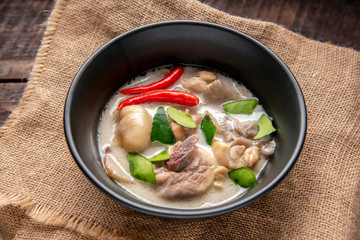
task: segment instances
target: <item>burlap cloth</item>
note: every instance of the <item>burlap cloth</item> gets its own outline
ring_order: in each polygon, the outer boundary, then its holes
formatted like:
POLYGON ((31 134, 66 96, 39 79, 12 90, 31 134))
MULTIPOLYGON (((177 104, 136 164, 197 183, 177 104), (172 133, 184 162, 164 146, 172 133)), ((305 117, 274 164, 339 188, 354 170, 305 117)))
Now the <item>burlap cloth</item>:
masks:
POLYGON ((26 90, 20 104, 0 130, 0 236, 4 239, 74 239, 102 238, 148 239, 359 239, 360 199, 360 140, 360 53, 353 50, 325 44, 304 38, 275 24, 235 17, 211 8, 194 0, 157 0, 69 1, 59 0, 53 11, 26 90), (308 128, 306 141, 301 155, 292 171, 276 188, 254 203, 246 207, 225 215, 208 219, 180 221, 148 216, 129 209, 112 200, 95 187, 77 167, 67 147, 63 130, 63 110, 66 94, 74 76, 84 61, 98 48, 107 41, 125 31, 144 24, 168 19, 194 19, 214 22, 238 29, 261 41, 283 59, 295 75, 305 95, 308 113, 308 128))

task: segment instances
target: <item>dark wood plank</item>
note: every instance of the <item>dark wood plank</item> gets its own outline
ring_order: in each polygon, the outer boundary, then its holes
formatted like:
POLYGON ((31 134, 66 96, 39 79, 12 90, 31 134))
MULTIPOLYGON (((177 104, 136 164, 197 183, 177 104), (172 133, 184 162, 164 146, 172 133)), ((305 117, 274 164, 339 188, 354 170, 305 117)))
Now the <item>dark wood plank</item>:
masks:
POLYGON ((0 61, 1 65, 0 70, 0 79, 12 79, 16 78, 21 79, 27 77, 32 67, 27 67, 28 63, 33 63, 38 48, 39 48, 45 28, 45 24, 44 23, 50 14, 50 11, 54 3, 54 0, 0 0, 0 61))
POLYGON ((4 82, 14 80, 22 80, 26 81, 31 70, 34 62, 33 60, 0 60, 0 74, 1 72, 0 82, 4 82))
POLYGON ((229 13, 233 15, 273 22, 282 25, 288 29, 301 34, 309 38, 325 42, 329 42, 335 44, 360 50, 360 0, 322 0, 316 1, 294 0, 292 1, 278 0, 198 0, 215 8, 229 13))
POLYGON ((26 82, 15 82, 1 83, 0 81, 0 125, 1 127, 10 114, 17 106, 23 94, 26 84, 26 82))

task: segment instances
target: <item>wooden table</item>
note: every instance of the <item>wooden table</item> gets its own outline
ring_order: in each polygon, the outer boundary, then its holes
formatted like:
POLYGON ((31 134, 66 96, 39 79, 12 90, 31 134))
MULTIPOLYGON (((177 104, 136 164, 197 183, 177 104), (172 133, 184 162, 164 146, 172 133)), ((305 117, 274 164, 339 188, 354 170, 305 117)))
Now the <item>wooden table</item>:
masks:
MULTIPOLYGON (((290 1, 278 0, 199 0, 202 2, 233 15, 268 21, 280 24, 293 31, 313 39, 360 50, 360 0, 320 0, 316 1, 304 0, 294 0, 290 1)), ((45 29, 45 23, 56 0, 0 0, 0 127, 4 123, 11 111, 15 109, 24 91, 28 77, 30 72, 45 29)))

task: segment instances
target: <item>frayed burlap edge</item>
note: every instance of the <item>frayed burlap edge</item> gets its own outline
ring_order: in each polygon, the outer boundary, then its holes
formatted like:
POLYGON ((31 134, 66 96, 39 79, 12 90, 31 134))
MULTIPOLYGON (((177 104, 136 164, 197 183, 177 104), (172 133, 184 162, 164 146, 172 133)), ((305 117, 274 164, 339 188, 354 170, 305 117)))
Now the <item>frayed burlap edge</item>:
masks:
POLYGON ((126 239, 114 231, 109 230, 101 225, 91 221, 86 220, 67 214, 62 213, 61 211, 57 211, 47 206, 41 205, 30 199, 26 197, 20 195, 14 194, 0 194, 0 206, 13 205, 20 207, 24 211, 26 215, 35 220, 46 225, 49 225, 61 227, 74 231, 74 230, 86 235, 100 239, 126 239))

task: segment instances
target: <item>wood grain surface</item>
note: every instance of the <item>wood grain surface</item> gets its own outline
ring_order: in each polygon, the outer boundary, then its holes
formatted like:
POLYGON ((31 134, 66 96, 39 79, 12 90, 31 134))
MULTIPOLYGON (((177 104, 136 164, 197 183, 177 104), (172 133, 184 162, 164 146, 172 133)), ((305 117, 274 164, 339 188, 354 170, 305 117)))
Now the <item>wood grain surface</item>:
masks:
MULTIPOLYGON (((319 0, 315 1, 305 0, 294 0, 290 1, 280 0, 198 0, 203 3, 233 15, 277 23, 293 31, 312 39, 360 50, 360 0, 319 0)), ((0 127, 11 112, 17 105, 26 85, 27 78, 30 72, 46 26, 46 21, 56 0, 0 0, 0 127)))

